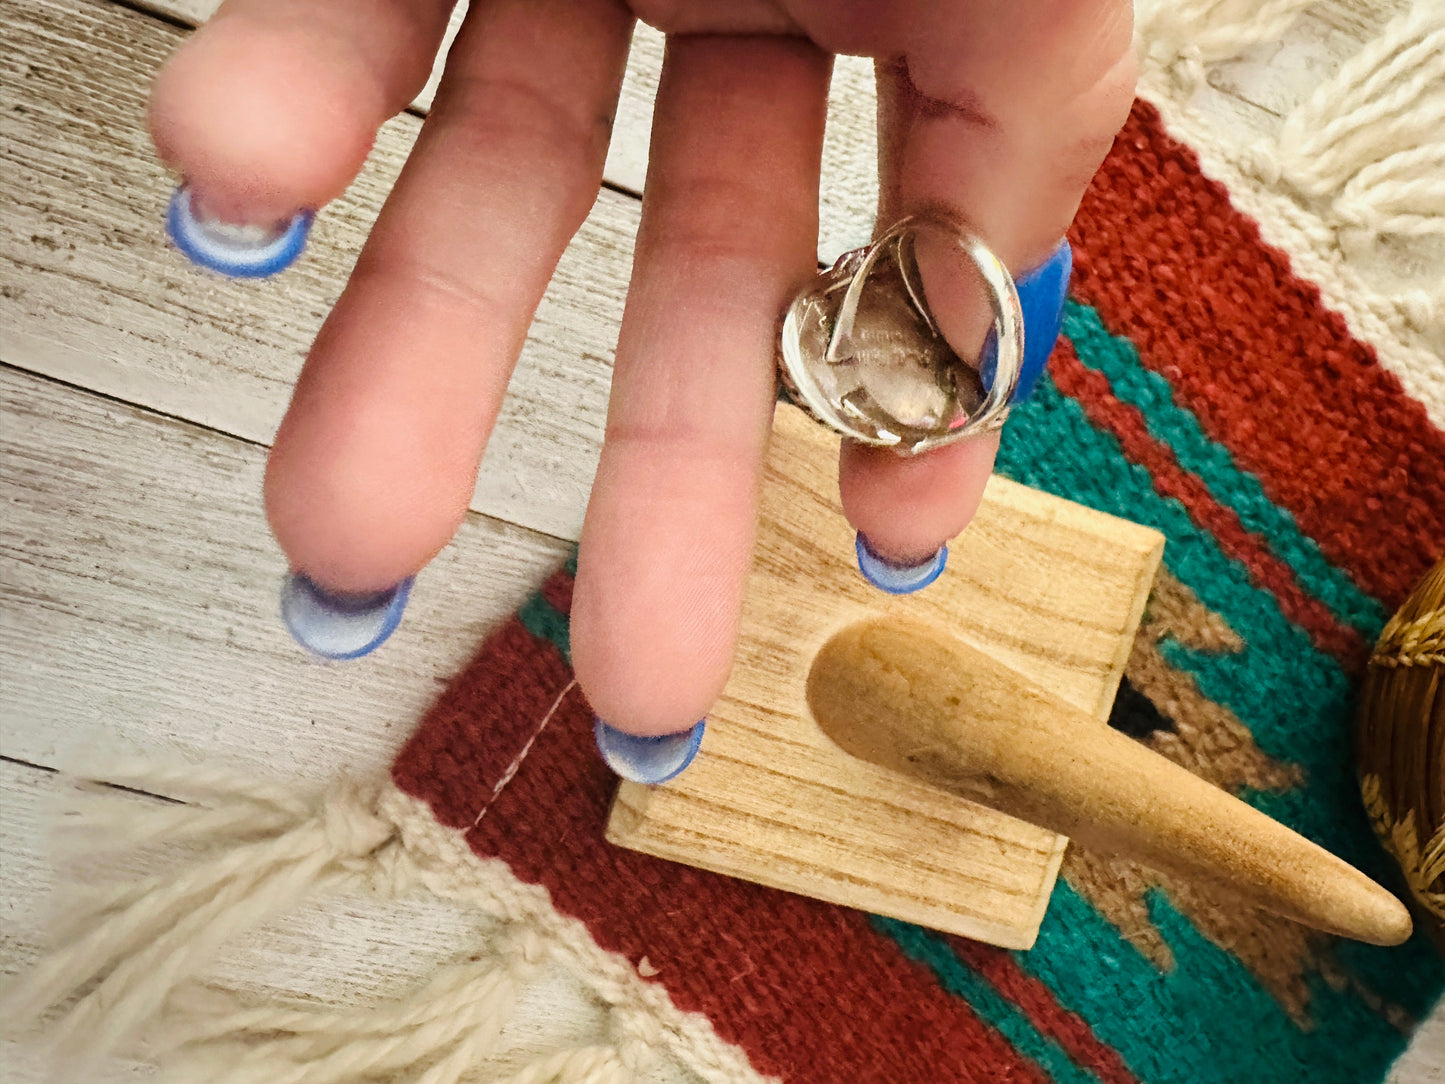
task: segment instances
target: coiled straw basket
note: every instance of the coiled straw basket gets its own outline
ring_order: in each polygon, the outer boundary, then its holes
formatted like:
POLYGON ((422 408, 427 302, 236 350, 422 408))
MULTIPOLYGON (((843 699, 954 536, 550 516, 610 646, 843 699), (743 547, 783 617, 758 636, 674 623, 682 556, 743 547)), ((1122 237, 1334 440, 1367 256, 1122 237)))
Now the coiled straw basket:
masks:
POLYGON ((1445 952, 1445 563, 1442 559, 1423 580, 1384 629, 1370 659, 1360 705, 1357 751, 1364 804, 1380 840, 1402 867, 1420 920, 1445 952))

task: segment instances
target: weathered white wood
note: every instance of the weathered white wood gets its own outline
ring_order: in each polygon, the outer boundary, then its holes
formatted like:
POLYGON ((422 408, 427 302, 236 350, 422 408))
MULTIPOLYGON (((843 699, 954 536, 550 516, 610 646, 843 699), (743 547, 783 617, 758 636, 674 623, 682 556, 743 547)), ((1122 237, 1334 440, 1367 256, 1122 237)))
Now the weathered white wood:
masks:
MULTIPOLYGON (((269 443, 310 340, 340 288, 421 121, 407 114, 387 123, 362 179, 320 219, 308 255, 286 274, 264 282, 234 282, 200 274, 166 246, 159 224, 171 182, 152 155, 143 121, 148 79, 182 32, 127 8, 65 0, 15 0, 0 9, 0 31, 8 45, 0 54, 0 138, 7 161, 0 171, 0 359, 261 443, 269 443)), ((482 471, 473 508, 566 539, 578 535, 604 423, 613 342, 628 278, 638 204, 628 197, 604 191, 591 218, 563 259, 535 323, 482 471)))
POLYGON ((512 611, 564 556, 564 543, 474 515, 420 579, 406 620, 392 640, 374 655, 347 665, 314 663, 290 641, 277 616, 277 590, 285 563, 268 534, 259 500, 264 450, 11 370, 0 371, 3 516, 0 527, 0 753, 33 763, 61 767, 79 756, 184 754, 314 783, 349 769, 383 769, 445 680, 464 662, 493 624, 512 611))
MULTIPOLYGON (((842 252, 868 242, 877 197, 875 99, 871 61, 854 57, 838 58, 832 83, 820 200, 820 261, 830 263, 842 252)), ((645 180, 653 105, 663 59, 664 35, 641 22, 635 29, 626 75, 621 90, 604 175, 609 184, 640 194, 645 180)), ((140 0, 142 6, 187 25, 198 26, 216 12, 222 0, 140 0)), ((451 45, 468 5, 459 3, 427 85, 411 105, 419 113, 429 112, 451 45)))

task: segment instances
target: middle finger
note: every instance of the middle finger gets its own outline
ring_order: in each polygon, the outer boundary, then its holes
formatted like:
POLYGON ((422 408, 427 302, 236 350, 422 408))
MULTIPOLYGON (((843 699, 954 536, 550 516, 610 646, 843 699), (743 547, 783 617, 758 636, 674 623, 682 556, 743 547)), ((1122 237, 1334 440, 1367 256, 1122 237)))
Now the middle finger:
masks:
POLYGON ((572 619, 574 660, 580 682, 601 719, 638 736, 678 732, 696 723, 720 694, 731 667, 745 580, 750 567, 759 480, 775 395, 773 357, 778 317, 793 290, 815 272, 818 182, 830 57, 796 37, 680 36, 670 38, 657 99, 646 189, 631 284, 618 345, 606 438, 584 528, 572 619))

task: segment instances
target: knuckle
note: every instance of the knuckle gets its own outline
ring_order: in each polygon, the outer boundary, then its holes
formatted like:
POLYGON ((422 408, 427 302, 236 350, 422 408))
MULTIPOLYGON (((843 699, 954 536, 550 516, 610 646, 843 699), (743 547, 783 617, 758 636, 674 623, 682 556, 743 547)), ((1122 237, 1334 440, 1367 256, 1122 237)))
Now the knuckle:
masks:
POLYGON ((448 75, 439 88, 434 110, 439 117, 456 116, 465 119, 465 125, 480 137, 541 145, 554 160, 573 160, 601 164, 611 137, 612 114, 597 110, 534 75, 489 73, 448 75))

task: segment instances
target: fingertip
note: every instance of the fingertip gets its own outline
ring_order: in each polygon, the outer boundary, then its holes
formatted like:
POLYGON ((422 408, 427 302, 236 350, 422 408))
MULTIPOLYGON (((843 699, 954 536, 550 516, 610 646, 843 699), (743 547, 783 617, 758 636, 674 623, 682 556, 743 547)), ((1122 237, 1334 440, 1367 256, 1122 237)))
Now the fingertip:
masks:
POLYGON ((975 436, 919 456, 903 457, 890 450, 845 441, 840 452, 840 494, 845 515, 879 557, 905 565, 921 564, 936 555, 942 545, 965 529, 977 511, 999 447, 998 432, 975 436))
POLYGON ((886 559, 876 552, 866 536, 860 532, 855 538, 855 551, 860 572, 871 585, 887 594, 898 595, 913 594, 929 586, 941 576, 947 566, 948 549, 943 545, 930 557, 918 563, 902 564, 886 559))
POLYGON ((319 63, 314 46, 292 31, 238 18, 219 18, 196 32, 163 68, 154 85, 149 110, 150 129, 159 155, 203 199, 205 214, 225 222, 270 223, 288 218, 300 210, 318 208, 342 193, 364 163, 384 114, 375 82, 362 71, 319 63))
MULTIPOLYGON (((597 509, 594 498, 580 550, 571 619, 571 641, 575 674, 598 716, 620 732, 644 738, 683 732, 708 714, 723 691, 731 671, 740 618, 741 599, 751 555, 751 534, 709 529, 706 515, 688 516, 684 507, 670 518, 645 518, 635 506, 597 509)), ((725 509, 717 512, 716 520, 732 521, 725 509)))
POLYGON ((579 566, 578 590, 574 596, 571 627, 572 662, 578 681, 597 714, 617 732, 639 738, 654 738, 680 733, 707 715, 721 695, 731 669, 733 636, 697 627, 682 630, 682 636, 669 642, 668 633, 677 626, 666 620, 653 624, 629 609, 609 611, 600 603, 579 566))
POLYGON ((181 185, 174 193, 167 209, 166 222, 167 234, 179 250, 196 265, 232 278, 265 278, 283 271, 297 259, 305 247, 313 217, 310 211, 299 212, 286 221, 269 227, 233 226, 205 217, 198 207, 195 194, 189 186, 181 185))
POLYGON ((288 574, 283 580, 280 598, 280 610, 283 623, 297 643, 318 658, 330 661, 348 661, 370 654, 388 639, 401 623, 413 583, 411 578, 405 579, 389 590, 361 595, 339 595, 326 590, 308 576, 300 572, 288 574))
POLYGON ((438 464, 428 447, 408 447, 403 430, 363 411, 337 411, 283 423, 267 465, 264 490, 266 514, 273 534, 292 567, 332 592, 361 593, 384 591, 419 572, 444 548, 464 520, 469 507, 475 470, 438 464))

